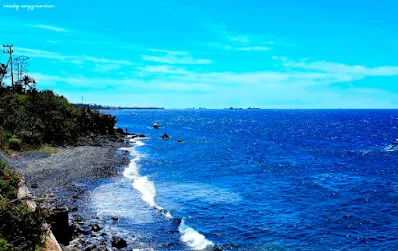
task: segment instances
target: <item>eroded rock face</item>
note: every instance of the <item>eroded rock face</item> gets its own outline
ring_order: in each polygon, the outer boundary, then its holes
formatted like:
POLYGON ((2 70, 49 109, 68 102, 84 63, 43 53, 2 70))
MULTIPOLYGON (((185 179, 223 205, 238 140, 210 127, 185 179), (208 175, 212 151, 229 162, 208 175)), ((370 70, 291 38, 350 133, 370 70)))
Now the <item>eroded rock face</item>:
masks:
POLYGON ((113 236, 112 239, 112 247, 118 248, 118 249, 127 247, 127 243, 123 238, 115 236, 113 236))

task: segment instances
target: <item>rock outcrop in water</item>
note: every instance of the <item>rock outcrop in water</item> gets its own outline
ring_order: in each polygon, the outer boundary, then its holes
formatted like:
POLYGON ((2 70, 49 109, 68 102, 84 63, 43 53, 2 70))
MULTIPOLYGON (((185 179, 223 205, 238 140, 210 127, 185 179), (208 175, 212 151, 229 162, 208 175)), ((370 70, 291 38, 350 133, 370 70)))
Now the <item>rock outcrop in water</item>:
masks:
POLYGON ((169 135, 165 134, 164 134, 160 137, 163 139, 171 139, 171 137, 169 135))

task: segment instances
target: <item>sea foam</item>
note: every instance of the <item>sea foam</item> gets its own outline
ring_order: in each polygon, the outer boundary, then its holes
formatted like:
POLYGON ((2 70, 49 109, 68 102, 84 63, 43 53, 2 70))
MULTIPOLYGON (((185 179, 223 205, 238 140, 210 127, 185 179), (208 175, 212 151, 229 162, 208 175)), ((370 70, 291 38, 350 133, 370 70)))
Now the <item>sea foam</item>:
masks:
POLYGON ((180 240, 185 243, 191 248, 194 250, 203 250, 210 247, 214 246, 214 244, 210 241, 206 239, 204 235, 201 234, 191 227, 187 226, 184 219, 182 219, 178 229, 181 235, 180 240))
MULTIPOLYGON (((154 182, 150 181, 147 176, 141 176, 139 173, 139 168, 137 163, 140 161, 143 155, 139 153, 135 150, 136 147, 146 145, 140 141, 136 141, 132 147, 126 147, 119 150, 124 150, 129 152, 131 156, 135 156, 130 162, 128 166, 124 171, 123 175, 127 178, 133 181, 132 187, 140 192, 142 200, 146 202, 149 206, 154 208, 161 212, 165 218, 170 219, 176 219, 169 211, 160 206, 156 204, 155 199, 157 194, 154 182)), ((214 246, 213 242, 206 239, 204 235, 201 234, 191 227, 185 224, 185 220, 183 218, 179 225, 178 229, 181 235, 180 240, 183 242, 193 250, 203 250, 209 247, 214 246)))

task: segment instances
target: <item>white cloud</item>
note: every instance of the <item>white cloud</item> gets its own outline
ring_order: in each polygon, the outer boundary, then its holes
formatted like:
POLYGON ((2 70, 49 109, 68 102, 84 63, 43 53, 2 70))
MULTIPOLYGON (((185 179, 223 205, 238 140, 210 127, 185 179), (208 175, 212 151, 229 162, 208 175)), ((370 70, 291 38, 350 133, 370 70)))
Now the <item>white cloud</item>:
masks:
POLYGON ((370 76, 398 76, 398 66, 386 66, 372 67, 374 68, 358 65, 349 65, 338 63, 322 61, 309 62, 308 60, 294 61, 288 59, 284 57, 273 57, 273 58, 281 61, 283 66, 287 68, 300 69, 315 72, 320 72, 332 74, 337 74, 341 76, 345 76, 349 78, 362 78, 370 76))
POLYGON ((123 60, 109 59, 102 57, 95 57, 83 55, 81 56, 72 56, 69 58, 76 58, 85 61, 102 64, 109 64, 126 65, 130 65, 134 64, 130 61, 128 60, 123 60))
POLYGON ((34 49, 19 47, 15 47, 14 49, 15 55, 23 55, 31 57, 45 58, 58 59, 60 59, 64 57, 58 53, 54 52, 47 51, 34 49))
POLYGON ((240 47, 236 48, 236 50, 245 51, 267 51, 271 49, 269 47, 261 46, 250 46, 248 47, 240 47))
POLYGON ((186 54, 180 54, 166 53, 166 55, 160 56, 142 55, 142 59, 146 61, 149 61, 159 63, 172 64, 193 65, 210 64, 213 62, 209 59, 196 59, 186 54))
POLYGON ((246 44, 250 42, 250 40, 248 36, 240 35, 237 35, 233 36, 226 36, 227 40, 228 40, 232 42, 238 42, 244 44, 246 44))
POLYGON ((165 53, 169 55, 189 55, 189 53, 185 51, 174 51, 170 50, 158 49, 149 49, 149 51, 154 52, 158 52, 165 53))
POLYGON ((137 69, 144 72, 155 73, 174 74, 189 74, 190 72, 180 68, 171 67, 168 65, 159 65, 155 66, 150 66, 140 67, 137 69))
POLYGON ((57 60, 62 62, 81 66, 89 64, 93 67, 95 67, 95 71, 99 72, 100 71, 107 71, 114 70, 120 68, 124 66, 131 66, 135 64, 128 60, 114 59, 110 59, 102 57, 96 57, 84 55, 77 56, 63 55, 59 53, 48 51, 26 48, 20 47, 16 47, 14 50, 16 56, 21 55, 27 56, 33 58, 41 58, 57 60))
POLYGON ((272 49, 263 45, 273 45, 278 44, 274 41, 270 41, 268 37, 264 35, 254 34, 240 34, 231 31, 227 29, 225 25, 221 24, 208 24, 207 27, 210 32, 218 36, 219 42, 214 43, 207 43, 212 47, 228 50, 247 51, 266 51, 272 49))
POLYGON ((81 88, 103 89, 112 86, 121 90, 128 90, 131 88, 141 88, 151 90, 170 90, 178 92, 197 91, 210 91, 216 88, 209 84, 196 81, 188 83, 183 81, 155 79, 146 81, 144 82, 136 76, 125 79, 105 78, 90 78, 83 76, 64 76, 66 77, 43 74, 35 72, 29 74, 36 80, 40 87, 49 88, 57 88, 61 82, 63 87, 67 86, 67 87, 75 89, 80 87, 81 88))
POLYGON ((270 50, 270 47, 262 46, 239 46, 233 45, 235 46, 229 45, 227 45, 219 43, 207 43, 206 45, 213 48, 226 50, 237 51, 266 51, 270 50))
POLYGON ((70 32, 67 29, 59 27, 48 25, 38 24, 36 25, 31 25, 29 26, 34 27, 36 28, 48 30, 58 32, 70 32))

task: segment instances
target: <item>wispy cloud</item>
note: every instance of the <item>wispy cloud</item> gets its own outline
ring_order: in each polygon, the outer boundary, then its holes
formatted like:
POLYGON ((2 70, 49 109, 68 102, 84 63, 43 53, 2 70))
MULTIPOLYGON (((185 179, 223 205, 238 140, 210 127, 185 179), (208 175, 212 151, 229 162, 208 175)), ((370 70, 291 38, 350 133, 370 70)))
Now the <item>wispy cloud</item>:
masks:
POLYGON ((234 36, 228 36, 227 34, 226 39, 232 42, 238 42, 244 44, 246 44, 250 42, 250 40, 248 36, 240 35, 239 37, 238 35, 234 36))
POLYGON ((261 46, 250 46, 248 47, 237 47, 236 50, 245 51, 267 51, 271 49, 269 47, 261 46))
POLYGON ((178 92, 187 92, 196 91, 207 92, 215 89, 214 86, 196 81, 191 83, 173 80, 153 79, 143 82, 138 76, 134 76, 127 79, 103 78, 91 78, 83 76, 73 76, 75 77, 67 76, 57 76, 39 73, 34 71, 30 74, 41 86, 48 87, 56 87, 60 83, 67 84, 62 87, 68 87, 73 89, 78 88, 89 88, 98 90, 105 89, 110 87, 125 90, 131 88, 140 88, 150 90, 168 90, 178 92))
POLYGON ((62 59, 65 57, 60 54, 55 52, 46 51, 28 48, 19 47, 15 47, 14 51, 15 53, 15 55, 23 55, 31 57, 43 58, 58 59, 62 59))
POLYGON ((157 63, 171 64, 192 65, 196 65, 211 64, 213 60, 207 59, 198 59, 194 58, 186 52, 176 51, 161 50, 155 49, 153 49, 149 51, 155 52, 159 52, 163 54, 164 55, 159 56, 147 55, 142 55, 142 59, 146 61, 149 61, 157 63))
POLYGON ((155 66, 149 66, 139 67, 138 70, 144 72, 153 73, 172 74, 191 74, 191 72, 181 68, 171 67, 168 65, 159 65, 155 66))
POLYGON ((195 59, 191 57, 178 57, 170 55, 166 56, 155 56, 143 55, 142 58, 143 60, 160 63, 173 64, 211 64, 212 62, 211 60, 207 59, 195 59))
POLYGON ((22 55, 27 56, 31 58, 38 59, 43 59, 54 60, 71 65, 78 66, 80 69, 91 70, 98 73, 116 70, 125 67, 130 67, 136 64, 128 60, 120 59, 111 59, 103 57, 97 57, 85 55, 64 55, 56 52, 41 50, 20 47, 16 47, 14 50, 16 56, 22 55))
POLYGON ((47 40, 44 42, 52 44, 58 44, 59 42, 60 41, 51 40, 47 40))
POLYGON ((189 55, 189 53, 185 51, 174 51, 170 50, 158 49, 149 49, 149 51, 154 52, 158 52, 165 53, 171 55, 189 55))
POLYGON ((208 43, 211 47, 220 49, 242 51, 267 51, 271 49, 271 45, 278 44, 274 41, 271 41, 263 35, 253 34, 241 34, 228 30, 224 24, 216 24, 207 24, 206 26, 210 33, 214 34, 218 37, 218 42, 208 43))
POLYGON ((331 73, 351 76, 354 77, 380 76, 398 76, 398 66, 390 66, 368 67, 360 65, 349 65, 340 63, 321 61, 310 62, 308 59, 304 60, 296 61, 283 57, 272 57, 275 59, 281 61, 283 66, 289 69, 298 69, 316 72, 331 73))
POLYGON ((103 64, 110 64, 127 65, 133 65, 133 63, 131 61, 127 60, 113 59, 109 59, 102 57, 95 57, 83 55, 81 56, 73 56, 67 57, 73 59, 77 58, 84 61, 96 63, 103 64))
MULTIPOLYGON (((268 71, 244 72, 198 72, 193 69, 189 70, 179 67, 171 67, 167 65, 148 66, 139 68, 138 71, 150 74, 154 73, 167 75, 168 80, 183 83, 200 83, 215 86, 222 86, 226 87, 230 86, 240 87, 246 89, 256 89, 260 88, 275 89, 287 91, 291 88, 300 89, 305 89, 311 87, 319 87, 323 86, 325 88, 334 84, 340 84, 362 79, 372 76, 398 76, 398 67, 392 66, 382 66, 373 68, 362 66, 351 66, 337 63, 304 61, 296 62, 285 58, 281 61, 284 68, 279 71, 268 71)), ((160 75, 159 78, 165 77, 160 75)))
POLYGON ((38 24, 34 24, 36 25, 31 25, 29 26, 34 27, 36 28, 48 30, 58 32, 68 32, 70 31, 64 28, 48 25, 38 24))
POLYGON ((131 61, 127 60, 114 59, 110 59, 102 57, 96 57, 84 55, 76 56, 64 55, 56 52, 41 50, 27 48, 19 47, 14 48, 16 56, 17 55, 23 55, 28 56, 34 58, 39 58, 56 59, 62 61, 73 62, 79 60, 77 61, 84 62, 89 62, 103 64, 113 64, 128 65, 132 65, 133 63, 131 61))

